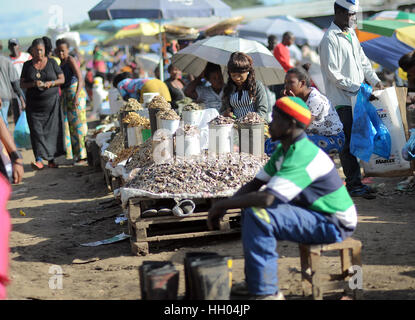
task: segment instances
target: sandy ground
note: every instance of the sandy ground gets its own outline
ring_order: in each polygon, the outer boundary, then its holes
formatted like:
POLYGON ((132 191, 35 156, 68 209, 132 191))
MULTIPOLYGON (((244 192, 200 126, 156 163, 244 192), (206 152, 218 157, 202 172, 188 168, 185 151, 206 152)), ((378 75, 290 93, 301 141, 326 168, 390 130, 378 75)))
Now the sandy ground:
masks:
MULTIPOLYGON (((30 150, 23 152, 25 173, 23 183, 13 187, 13 194, 8 204, 13 226, 10 241, 10 274, 11 282, 8 288, 8 299, 71 299, 80 300, 89 299, 132 300, 141 299, 138 268, 144 260, 172 261, 180 272, 179 298, 185 295, 183 264, 184 254, 189 251, 213 251, 233 257, 233 280, 240 281, 244 279, 242 246, 239 239, 218 239, 204 238, 197 240, 178 241, 166 247, 154 248, 148 256, 132 256, 129 240, 112 244, 95 247, 83 247, 79 244, 109 238, 122 232, 128 233, 127 225, 118 226, 113 219, 123 212, 121 207, 113 201, 113 194, 109 193, 104 183, 103 174, 90 167, 74 167, 64 159, 58 159, 62 166, 58 169, 47 169, 35 172, 29 167, 34 155, 30 150), (55 271, 63 272, 62 288, 53 288, 55 271), (20 214, 22 209, 26 216, 20 214)), ((377 178, 372 180, 375 184, 385 183, 377 200, 356 199, 359 216, 359 223, 354 237, 363 242, 363 277, 364 299, 415 299, 415 202, 414 195, 395 191, 395 187, 402 178, 377 178)), ((302 297, 300 278, 300 262, 297 244, 282 242, 278 244, 280 288, 288 299, 310 299, 302 297)), ((330 255, 324 261, 325 269, 340 270, 338 257, 330 255)), ((338 299, 340 295, 328 295, 326 299, 338 299)))

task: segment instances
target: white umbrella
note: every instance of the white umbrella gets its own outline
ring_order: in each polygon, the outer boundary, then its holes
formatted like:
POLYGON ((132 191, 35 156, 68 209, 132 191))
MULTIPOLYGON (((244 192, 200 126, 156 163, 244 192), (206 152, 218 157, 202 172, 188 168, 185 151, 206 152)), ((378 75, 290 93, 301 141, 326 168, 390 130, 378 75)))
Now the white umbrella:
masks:
POLYGON ((289 31, 293 33, 296 39, 296 44, 302 44, 306 42, 312 47, 318 47, 324 34, 323 30, 322 30, 315 25, 305 20, 296 18, 289 16, 281 16, 274 18, 267 18, 257 19, 250 22, 249 23, 238 28, 239 34, 240 37, 244 38, 264 41, 266 44, 268 35, 276 35, 281 42, 282 36, 285 32, 289 31))
POLYGON ((204 70, 208 62, 214 63, 226 67, 232 53, 237 51, 245 53, 252 57, 256 78, 266 85, 280 84, 284 83, 285 73, 282 67, 269 50, 263 45, 255 41, 243 39, 237 37, 225 36, 215 36, 194 43, 181 50, 172 57, 172 64, 184 72, 192 74, 197 76, 204 70))

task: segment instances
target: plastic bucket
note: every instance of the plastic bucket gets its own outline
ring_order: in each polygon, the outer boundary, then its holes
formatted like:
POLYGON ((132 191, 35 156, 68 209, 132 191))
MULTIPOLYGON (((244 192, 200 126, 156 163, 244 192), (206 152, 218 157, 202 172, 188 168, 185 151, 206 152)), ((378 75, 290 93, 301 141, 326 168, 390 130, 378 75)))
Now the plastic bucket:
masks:
POLYGON ((232 153, 233 151, 234 140, 233 133, 233 124, 215 125, 209 124, 209 154, 217 154, 232 153))
POLYGON ((215 256, 204 259, 200 259, 190 262, 190 270, 192 286, 194 293, 192 294, 196 300, 230 300, 232 271, 231 273, 232 260, 230 257, 218 256, 215 256))
POLYGON ((182 119, 185 125, 187 124, 195 126, 199 126, 203 115, 203 110, 193 110, 191 111, 182 111, 182 119))
POLYGON ((143 135, 142 133, 143 127, 139 126, 137 127, 128 127, 127 130, 127 135, 128 147, 130 147, 140 145, 144 142, 143 135))
POLYGON ((179 127, 180 123, 180 120, 171 120, 159 119, 160 127, 159 125, 158 129, 166 129, 170 131, 172 133, 170 134, 175 134, 175 133, 179 127))
POLYGON ((165 262, 164 265, 158 261, 143 264, 140 268, 140 280, 142 292, 142 300, 177 300, 179 280, 179 271, 169 262, 165 262))
POLYGON ((198 134, 194 135, 182 134, 176 133, 176 156, 187 157, 195 156, 196 155, 200 155, 201 151, 200 135, 198 134))
POLYGON ((238 124, 239 148, 240 153, 248 153, 257 156, 262 156, 264 153, 264 146, 265 142, 264 131, 264 124, 238 124))
POLYGON ((141 293, 141 299, 143 300, 147 300, 146 287, 146 277, 145 277, 148 272, 155 269, 161 268, 167 265, 168 266, 173 266, 173 264, 169 261, 143 261, 143 263, 139 268, 139 274, 141 293))
POLYGON ((195 284, 193 283, 192 278, 190 267, 190 264, 195 261, 199 261, 205 259, 209 259, 213 257, 218 257, 219 255, 217 253, 213 252, 187 252, 185 255, 184 262, 185 284, 185 300, 195 300, 196 298, 196 293, 194 288, 193 288, 195 284))
POLYGON ((154 97, 159 95, 159 93, 143 93, 143 102, 144 106, 148 106, 154 97))
POLYGON ((157 113, 161 110, 158 108, 149 108, 149 117, 151 129, 151 134, 154 135, 158 128, 157 121, 157 116, 156 118, 157 113))

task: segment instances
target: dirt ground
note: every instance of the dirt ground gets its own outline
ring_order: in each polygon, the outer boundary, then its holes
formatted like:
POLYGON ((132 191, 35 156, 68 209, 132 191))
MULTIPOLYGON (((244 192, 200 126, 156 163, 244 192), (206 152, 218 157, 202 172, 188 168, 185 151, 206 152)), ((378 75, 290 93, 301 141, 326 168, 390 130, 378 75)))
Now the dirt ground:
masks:
MULTIPOLYGON (((166 247, 153 248, 148 256, 132 256, 129 240, 96 247, 83 247, 79 244, 106 239, 123 232, 128 233, 127 223, 120 225, 115 223, 115 217, 123 213, 122 209, 114 200, 113 194, 108 192, 104 182, 103 174, 90 167, 74 167, 64 159, 59 159, 60 168, 34 172, 29 166, 34 157, 30 149, 23 153, 25 174, 23 183, 13 187, 13 194, 8 204, 13 226, 10 241, 10 274, 11 282, 8 288, 8 299, 69 300, 103 299, 108 300, 136 300, 141 298, 138 269, 144 260, 172 261, 180 272, 179 297, 183 297, 185 293, 183 263, 185 253, 189 251, 213 251, 233 257, 233 280, 238 281, 244 280, 243 267, 244 263, 241 242, 237 237, 232 239, 220 239, 204 238, 197 240, 178 241, 166 247), (49 284, 59 267, 63 273, 62 288, 51 289, 49 284)), ((384 183, 376 200, 355 199, 360 219, 354 237, 362 241, 363 279, 364 299, 397 299, 410 300, 415 298, 415 202, 414 193, 395 191, 396 185, 404 178, 372 178, 373 185, 384 183)), ((281 241, 278 246, 280 287, 287 299, 310 299, 302 297, 298 245, 281 241)), ((330 254, 325 259, 324 267, 335 271, 340 270, 339 258, 330 254)), ((328 295, 326 299, 338 299, 337 295, 328 295)))

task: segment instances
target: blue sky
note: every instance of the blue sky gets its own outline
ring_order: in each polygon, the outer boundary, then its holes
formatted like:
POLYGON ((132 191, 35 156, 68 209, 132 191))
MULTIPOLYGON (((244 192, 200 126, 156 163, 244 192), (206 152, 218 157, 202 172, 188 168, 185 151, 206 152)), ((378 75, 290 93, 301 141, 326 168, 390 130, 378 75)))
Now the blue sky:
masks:
POLYGON ((45 34, 48 26, 54 24, 62 18, 64 23, 73 24, 89 19, 87 12, 95 6, 101 0, 0 0, 0 39, 5 39, 13 37, 23 37, 41 35, 45 34))

